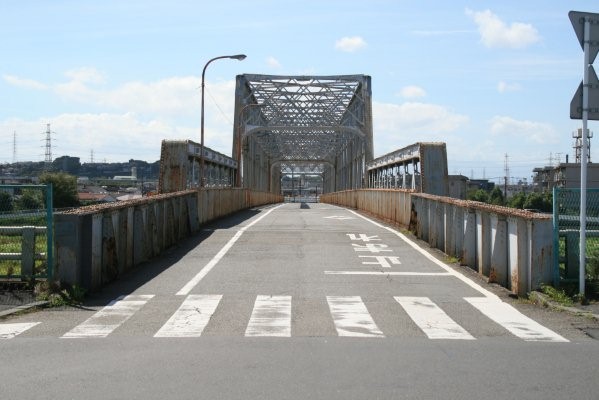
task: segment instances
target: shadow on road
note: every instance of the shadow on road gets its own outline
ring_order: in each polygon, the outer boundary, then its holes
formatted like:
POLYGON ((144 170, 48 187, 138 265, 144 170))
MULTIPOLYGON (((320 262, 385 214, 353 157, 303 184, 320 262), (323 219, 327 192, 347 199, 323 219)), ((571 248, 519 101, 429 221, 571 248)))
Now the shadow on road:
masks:
POLYGON ((99 291, 89 294, 86 299, 84 307, 104 306, 109 302, 119 296, 135 292, 136 290, 155 278, 180 260, 201 243, 208 238, 217 230, 245 226, 244 222, 248 220, 269 208, 267 207, 244 210, 201 226, 200 231, 196 234, 180 241, 174 246, 166 250, 157 257, 141 264, 117 278, 117 280, 106 285, 99 291))

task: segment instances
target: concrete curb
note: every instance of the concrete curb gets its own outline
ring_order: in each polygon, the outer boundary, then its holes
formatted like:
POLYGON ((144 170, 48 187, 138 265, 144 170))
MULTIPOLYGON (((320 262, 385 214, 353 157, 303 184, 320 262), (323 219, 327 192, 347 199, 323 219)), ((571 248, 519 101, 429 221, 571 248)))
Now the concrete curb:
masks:
POLYGON ((586 316, 591 317, 599 321, 599 314, 595 314, 589 311, 575 307, 567 306, 552 301, 549 297, 542 293, 534 291, 529 294, 529 299, 532 301, 545 307, 548 307, 552 309, 568 312, 574 314, 586 316))
POLYGON ((0 318, 1 318, 14 314, 33 308, 38 307, 44 306, 48 305, 48 301, 36 301, 38 302, 34 302, 16 307, 8 310, 0 311, 0 318))

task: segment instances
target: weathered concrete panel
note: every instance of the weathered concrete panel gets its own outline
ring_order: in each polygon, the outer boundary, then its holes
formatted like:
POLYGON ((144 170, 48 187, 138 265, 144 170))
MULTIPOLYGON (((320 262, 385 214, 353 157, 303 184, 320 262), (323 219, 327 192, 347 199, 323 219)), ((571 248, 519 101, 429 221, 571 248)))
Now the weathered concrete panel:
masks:
POLYGON ((508 254, 507 231, 507 226, 505 217, 494 214, 491 214, 489 218, 491 233, 491 263, 489 273, 489 281, 497 283, 504 287, 508 287, 508 254))

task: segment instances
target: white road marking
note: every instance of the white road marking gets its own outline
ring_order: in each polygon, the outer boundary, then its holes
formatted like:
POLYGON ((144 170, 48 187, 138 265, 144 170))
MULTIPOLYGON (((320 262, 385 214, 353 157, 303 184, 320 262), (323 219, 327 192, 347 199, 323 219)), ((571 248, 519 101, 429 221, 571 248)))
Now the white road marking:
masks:
POLYGON ((61 338, 77 338, 106 337, 131 317, 136 312, 144 306, 155 295, 130 295, 126 296, 121 296, 93 315, 88 319, 65 334, 61 338))
POLYGON ((436 258, 420 247, 405 235, 394 229, 383 225, 366 217, 365 217, 354 211, 348 209, 348 211, 365 220, 373 224, 394 234, 400 238, 431 261, 449 273, 486 297, 499 300, 498 296, 479 285, 470 279, 454 270, 436 258))
POLYGON ((362 261, 362 265, 379 265, 384 268, 390 268, 393 266, 390 264, 396 265, 400 265, 401 263, 398 256, 362 256, 361 254, 360 258, 373 258, 377 261, 362 261))
POLYGON ((346 220, 350 220, 355 218, 348 216, 340 216, 334 215, 336 216, 332 216, 324 217, 322 218, 329 219, 346 220))
POLYGON ((350 233, 346 234, 352 241, 362 241, 366 242, 373 241, 378 241, 382 240, 378 237, 378 235, 369 236, 365 234, 357 234, 359 235, 353 234, 348 234, 350 233))
POLYGON ((250 320, 246 329, 245 336, 252 337, 259 337, 263 336, 276 337, 291 337, 291 296, 271 296, 259 295, 256 299, 250 320))
POLYGON ((431 272, 408 272, 386 271, 324 271, 325 274, 330 275, 363 275, 386 276, 454 276, 447 272, 439 272, 435 273, 431 272))
POLYGON ((526 316, 510 305, 499 300, 490 299, 482 297, 474 297, 472 298, 463 298, 468 302, 489 318, 505 328, 516 336, 527 341, 570 342, 563 337, 526 316))
POLYGON ((189 295, 179 308, 153 337, 199 337, 209 322, 217 307, 222 298, 222 295, 189 295))
POLYGON ((0 324, 0 339, 11 339, 20 334, 41 323, 39 322, 33 322, 29 323, 16 323, 0 324))
POLYGON ((475 338, 462 327, 454 321, 440 308, 427 297, 398 297, 394 298, 404 309, 410 317, 427 336, 431 339, 448 339, 475 340, 475 338))
POLYGON ((385 336, 375 323, 362 300, 359 296, 327 296, 327 299, 337 332, 339 336, 352 337, 377 337, 382 338, 385 336))
POLYGON ((193 288, 211 271, 230 249, 246 230, 264 218, 278 208, 283 206, 284 203, 269 210, 261 216, 253 221, 249 224, 239 229, 236 233, 223 247, 189 282, 185 284, 183 288, 178 291, 175 295, 188 295, 193 288))

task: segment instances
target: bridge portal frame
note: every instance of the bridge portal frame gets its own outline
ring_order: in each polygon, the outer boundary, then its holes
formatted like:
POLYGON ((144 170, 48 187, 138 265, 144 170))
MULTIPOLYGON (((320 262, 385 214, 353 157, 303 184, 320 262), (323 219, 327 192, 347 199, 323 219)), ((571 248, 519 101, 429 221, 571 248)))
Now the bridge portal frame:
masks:
POLYGON ((313 76, 290 76, 245 74, 237 76, 233 144, 233 154, 241 169, 237 184, 243 187, 274 192, 280 191, 281 172, 277 165, 317 163, 322 165, 323 187, 325 192, 361 188, 367 186, 366 163, 373 159, 373 144, 371 90, 371 77, 364 75, 313 76))

